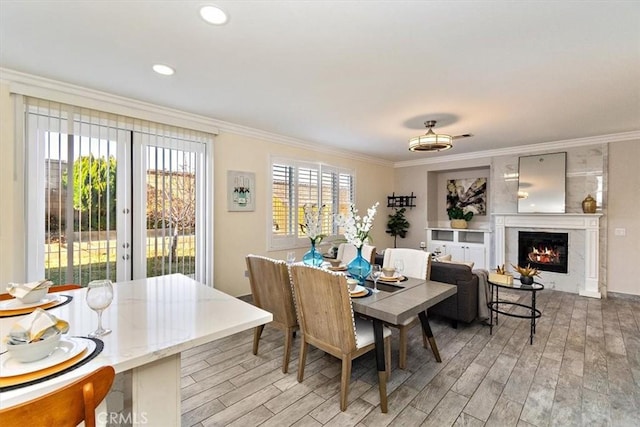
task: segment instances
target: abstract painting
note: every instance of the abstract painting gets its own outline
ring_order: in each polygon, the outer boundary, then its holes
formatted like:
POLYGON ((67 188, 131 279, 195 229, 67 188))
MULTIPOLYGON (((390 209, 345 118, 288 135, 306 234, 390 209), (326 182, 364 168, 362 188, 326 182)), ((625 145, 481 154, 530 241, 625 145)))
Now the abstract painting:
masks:
POLYGON ((447 180, 447 209, 454 207, 461 207, 465 213, 471 211, 474 215, 486 215, 486 200, 487 178, 468 178, 464 179, 447 180))

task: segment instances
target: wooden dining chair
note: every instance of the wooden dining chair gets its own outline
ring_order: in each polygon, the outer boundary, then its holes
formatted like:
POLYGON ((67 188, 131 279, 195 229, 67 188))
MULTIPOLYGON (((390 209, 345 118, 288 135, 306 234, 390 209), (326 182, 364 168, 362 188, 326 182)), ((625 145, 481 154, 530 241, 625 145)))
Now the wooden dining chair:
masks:
MULTIPOLYGON (((294 332, 298 329, 298 325, 288 271, 286 262, 249 254, 246 259, 254 305, 272 313, 273 317, 272 326, 284 331, 284 352, 282 366, 282 372, 287 373, 290 359, 291 349, 294 332)), ((254 329, 253 354, 257 356, 260 338, 265 325, 260 325, 254 329)))
MULTIPOLYGON (((429 280, 431 267, 431 253, 420 250, 404 248, 390 248, 385 250, 383 264, 383 268, 393 268, 396 260, 402 260, 404 265, 403 275, 407 277, 429 280)), ((397 328, 399 332, 399 368, 406 369, 407 349, 407 341, 408 331, 413 327, 420 324, 419 320, 417 316, 413 316, 402 324, 398 325, 389 325, 397 328)), ((423 347, 427 348, 427 342, 431 343, 430 339, 426 337, 423 330, 422 336, 423 338, 423 347)))
POLYGON ((112 366, 104 366, 81 378, 57 390, 21 404, 0 410, 0 418, 3 426, 75 426, 84 421, 85 427, 94 427, 96 423, 95 409, 109 392, 115 376, 115 372, 112 366))
MULTIPOLYGON (((65 285, 55 285, 50 287, 48 291, 48 293, 60 292, 78 289, 82 288, 81 287, 80 285, 72 284, 67 284, 65 285)), ((14 298, 14 297, 7 293, 3 293, 1 294, 0 295, 0 301, 7 300, 14 298)))
MULTIPOLYGON (((303 382, 308 343, 340 359, 342 363, 340 409, 346 411, 347 401, 351 372, 352 360, 375 348, 373 328, 372 322, 354 316, 348 286, 344 275, 304 265, 291 265, 290 270, 300 327, 302 332, 298 372, 298 381, 303 382)), ((385 362, 386 371, 378 381, 381 392, 381 405, 386 406, 386 382, 390 372, 390 340, 391 332, 387 327, 383 327, 385 362)))
MULTIPOLYGON (((355 245, 347 243, 341 243, 338 248, 336 259, 342 260, 342 263, 346 265, 354 259, 357 255, 357 249, 355 245)), ((362 250, 362 257, 366 260, 372 264, 375 262, 376 248, 375 246, 363 245, 362 250)))

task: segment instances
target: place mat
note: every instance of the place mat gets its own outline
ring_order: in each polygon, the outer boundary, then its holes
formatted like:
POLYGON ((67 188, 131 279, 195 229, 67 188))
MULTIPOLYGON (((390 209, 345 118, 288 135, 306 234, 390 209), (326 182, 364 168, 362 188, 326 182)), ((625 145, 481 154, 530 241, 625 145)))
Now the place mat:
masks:
POLYGON ((391 283, 403 282, 408 280, 408 278, 404 276, 402 276, 391 278, 387 278, 383 276, 381 276, 377 281, 391 283))
POLYGON ((70 359, 56 365, 37 371, 15 376, 0 378, 0 392, 4 392, 40 383, 65 374, 74 370, 84 365, 101 353, 104 347, 102 340, 96 338, 82 337, 73 337, 91 340, 96 345, 90 353, 88 348, 76 356, 70 359))
POLYGON ((0 318, 5 318, 19 316, 33 312, 36 308, 40 308, 46 310, 59 307, 68 304, 74 298, 70 295, 55 295, 60 298, 58 298, 54 301, 38 306, 31 306, 23 308, 12 309, 6 310, 0 310, 0 318))
POLYGON ((337 266, 339 267, 328 266, 327 269, 331 271, 347 271, 347 266, 337 266))

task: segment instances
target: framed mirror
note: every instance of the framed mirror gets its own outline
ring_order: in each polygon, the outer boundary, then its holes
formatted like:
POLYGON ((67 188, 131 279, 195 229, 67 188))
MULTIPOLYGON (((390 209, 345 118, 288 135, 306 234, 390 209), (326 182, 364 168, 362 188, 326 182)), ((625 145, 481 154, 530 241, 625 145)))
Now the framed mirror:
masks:
POLYGON ((566 152, 519 157, 518 203, 518 213, 565 213, 566 187, 566 152))

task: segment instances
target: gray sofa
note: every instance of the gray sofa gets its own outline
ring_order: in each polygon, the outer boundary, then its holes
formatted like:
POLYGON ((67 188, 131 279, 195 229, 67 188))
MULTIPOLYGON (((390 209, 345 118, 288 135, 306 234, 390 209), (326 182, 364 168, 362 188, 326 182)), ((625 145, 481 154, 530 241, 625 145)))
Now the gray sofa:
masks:
POLYGON ((436 314, 447 318, 453 320, 453 326, 457 328, 457 321, 468 323, 472 322, 478 316, 478 276, 472 272, 469 266, 461 264, 448 263, 433 261, 431 267, 430 280, 457 285, 457 294, 452 296, 428 309, 429 314, 436 314))

